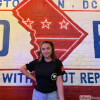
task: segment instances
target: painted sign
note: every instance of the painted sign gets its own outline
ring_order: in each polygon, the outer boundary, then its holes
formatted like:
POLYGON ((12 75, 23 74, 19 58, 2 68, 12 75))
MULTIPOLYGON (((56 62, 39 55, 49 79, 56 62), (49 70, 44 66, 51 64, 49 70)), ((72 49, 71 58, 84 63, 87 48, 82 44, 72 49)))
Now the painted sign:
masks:
MULTIPOLYGON (((25 88, 31 87, 34 83, 34 82, 19 71, 19 67, 37 58, 37 54, 39 47, 41 41, 46 40, 50 40, 54 43, 57 56, 62 62, 66 71, 66 75, 62 76, 63 80, 63 83, 65 87, 65 93, 67 94, 66 91, 71 93, 73 91, 69 91, 75 89, 75 90, 77 94, 76 98, 73 96, 70 97, 71 98, 74 97, 74 100, 84 100, 88 99, 89 100, 96 99, 98 100, 100 97, 99 93, 100 87, 99 89, 100 83, 100 28, 100 1, 98 0, 0 0, 0 88, 3 91, 7 90, 10 85, 10 89, 14 90, 14 88, 21 90, 22 85, 25 88), (85 93, 81 93, 82 89, 85 93)), ((0 94, 0 99, 2 100, 6 100, 4 95, 3 97, 1 91, 0 94)), ((70 98, 69 97, 66 95, 66 98, 70 98)), ((75 95, 75 92, 71 94, 75 95)), ((17 100, 19 99, 18 97, 17 100)), ((31 99, 26 99, 29 100, 31 99)))
POLYGON ((63 61, 76 47, 86 36, 88 34, 83 30, 76 24, 62 11, 50 0, 36 0, 38 1, 32 0, 26 0, 19 4, 13 11, 15 16, 19 19, 19 23, 25 28, 29 31, 31 32, 31 36, 32 40, 31 43, 34 47, 34 48, 31 52, 34 58, 37 58, 37 51, 39 50, 39 46, 42 41, 44 40, 48 40, 53 41, 53 42, 55 46, 55 50, 58 58, 62 60, 63 61), (40 8, 37 8, 38 7, 40 8))

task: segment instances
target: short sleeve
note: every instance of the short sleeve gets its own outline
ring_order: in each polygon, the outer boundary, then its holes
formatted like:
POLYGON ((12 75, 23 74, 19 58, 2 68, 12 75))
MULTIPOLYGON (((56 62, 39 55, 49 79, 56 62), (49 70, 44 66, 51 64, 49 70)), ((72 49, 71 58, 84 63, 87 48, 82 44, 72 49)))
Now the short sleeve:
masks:
POLYGON ((26 64, 27 71, 28 70, 31 72, 36 69, 36 68, 38 64, 38 60, 37 59, 35 60, 30 62, 26 64))
POLYGON ((61 69, 64 69, 63 66, 62 62, 61 62, 58 58, 56 62, 57 68, 57 76, 62 75, 66 74, 65 73, 65 71, 61 69))

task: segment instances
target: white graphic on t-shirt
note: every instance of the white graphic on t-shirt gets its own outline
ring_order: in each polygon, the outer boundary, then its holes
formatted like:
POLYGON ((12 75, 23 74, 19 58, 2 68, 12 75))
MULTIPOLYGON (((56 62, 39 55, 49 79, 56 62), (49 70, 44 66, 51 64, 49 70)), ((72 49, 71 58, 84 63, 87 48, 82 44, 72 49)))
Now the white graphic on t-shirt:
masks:
POLYGON ((51 76, 52 81, 53 80, 56 80, 57 76, 56 72, 55 74, 54 72, 51 76))

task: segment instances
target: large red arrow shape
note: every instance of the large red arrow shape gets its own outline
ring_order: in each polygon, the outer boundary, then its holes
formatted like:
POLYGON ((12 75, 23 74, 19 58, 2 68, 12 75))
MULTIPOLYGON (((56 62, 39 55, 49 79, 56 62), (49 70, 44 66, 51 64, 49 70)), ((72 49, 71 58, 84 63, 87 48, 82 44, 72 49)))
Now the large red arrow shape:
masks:
POLYGON ((38 53, 40 43, 45 40, 49 40, 53 42, 55 46, 55 50, 58 58, 63 61, 80 43, 85 37, 86 37, 87 33, 71 20, 63 11, 58 8, 52 0, 25 0, 18 5, 18 6, 13 9, 13 13, 15 17, 19 19, 19 23, 31 33, 31 43, 34 47, 31 51, 32 56, 35 58, 37 58, 37 51, 38 53))

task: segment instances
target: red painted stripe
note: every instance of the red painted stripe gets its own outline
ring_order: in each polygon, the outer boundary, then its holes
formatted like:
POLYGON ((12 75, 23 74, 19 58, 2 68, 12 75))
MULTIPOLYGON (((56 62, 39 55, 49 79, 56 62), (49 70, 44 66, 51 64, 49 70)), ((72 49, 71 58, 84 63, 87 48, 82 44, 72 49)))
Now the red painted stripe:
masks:
POLYGON ((0 10, 1 11, 13 11, 11 10, 0 10))
MULTIPOLYGON (((95 68, 64 68, 64 70, 100 70, 100 69, 95 69, 97 68, 93 69, 95 68)), ((0 69, 0 71, 6 70, 10 71, 11 70, 20 70, 18 69, 0 69)))
POLYGON ((63 10, 61 11, 65 11, 78 12, 100 12, 100 10, 63 10))
POLYGON ((0 71, 7 70, 9 71, 14 70, 20 70, 18 69, 0 69, 0 71))
POLYGON ((100 70, 100 69, 95 69, 97 68, 93 69, 95 68, 65 68, 65 70, 100 70))
MULTIPOLYGON (((63 10, 61 11, 65 11, 78 12, 100 12, 100 10, 63 10)), ((3 10, 5 9, 1 10, 0 11, 13 11, 8 9, 9 10, 3 10)))

